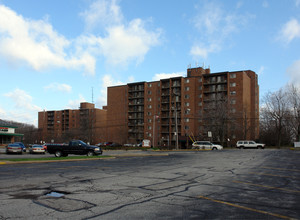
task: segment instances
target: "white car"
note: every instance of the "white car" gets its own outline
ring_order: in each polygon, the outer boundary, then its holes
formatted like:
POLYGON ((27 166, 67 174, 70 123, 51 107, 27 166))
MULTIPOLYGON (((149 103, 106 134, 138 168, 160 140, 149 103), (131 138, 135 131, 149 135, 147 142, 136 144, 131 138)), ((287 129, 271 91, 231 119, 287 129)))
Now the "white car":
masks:
POLYGON ((256 141, 243 140, 242 141, 238 141, 236 145, 236 147, 241 149, 244 148, 255 148, 259 149, 257 148, 263 149, 265 148, 265 144, 259 143, 254 142, 256 141))
POLYGON ((37 153, 45 154, 45 148, 41 145, 33 144, 35 145, 30 146, 29 148, 29 152, 30 154, 37 153))
POLYGON ((201 150, 199 149, 208 150, 221 150, 224 148, 220 145, 214 144, 208 141, 197 141, 193 143, 192 146, 193 146, 192 149, 197 149, 201 150))

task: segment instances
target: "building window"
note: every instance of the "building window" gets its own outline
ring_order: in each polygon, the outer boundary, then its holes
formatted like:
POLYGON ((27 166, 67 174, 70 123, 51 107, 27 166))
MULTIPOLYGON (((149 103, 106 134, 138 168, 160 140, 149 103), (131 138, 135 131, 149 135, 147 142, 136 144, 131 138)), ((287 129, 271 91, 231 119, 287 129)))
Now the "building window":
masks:
POLYGON ((185 95, 185 98, 188 99, 189 99, 190 96, 189 95, 185 95))
POLYGON ((189 102, 186 102, 185 105, 186 106, 188 107, 189 106, 189 102))
POLYGON ((232 83, 230 83, 230 87, 235 87, 236 85, 236 83, 234 82, 232 83))
POLYGON ((148 98, 148 101, 151 102, 153 100, 150 98, 148 98))
POLYGON ((148 91, 148 94, 151 95, 153 93, 150 91, 148 91))
POLYGON ((185 79, 185 83, 189 83, 189 79, 185 79))
POLYGON ((190 87, 185 87, 185 91, 189 91, 190 89, 190 87))
POLYGON ((151 85, 149 82, 148 87, 152 87, 152 83, 151 85))
POLYGON ((186 117, 185 122, 189 122, 190 121, 188 117, 187 119, 186 117))
POLYGON ((236 111, 235 107, 234 109, 233 107, 230 111, 232 112, 230 113, 235 113, 236 111))
POLYGON ((236 91, 230 91, 230 95, 236 95, 236 91))
POLYGON ((189 126, 185 126, 185 130, 189 130, 189 126))
POLYGON ((147 115, 150 116, 151 116, 151 112, 148 112, 147 115))
POLYGON ((236 104, 236 100, 235 99, 231 99, 230 102, 232 104, 236 104))
POLYGON ((150 105, 148 105, 148 108, 151 109, 153 107, 150 105))
POLYGON ((199 86, 198 89, 201 90, 202 90, 202 86, 199 86))
POLYGON ((199 94, 199 98, 202 98, 202 94, 199 94))
POLYGON ((198 106, 202 106, 202 102, 200 102, 199 101, 198 106))
POLYGON ((148 122, 151 123, 153 121, 150 119, 148 119, 148 122))
POLYGON ((153 128, 150 126, 148 126, 148 130, 151 130, 153 128))
POLYGON ((200 78, 199 77, 198 82, 202 82, 202 78, 200 78))
POLYGON ((230 78, 236 78, 236 73, 231 73, 230 76, 230 78))

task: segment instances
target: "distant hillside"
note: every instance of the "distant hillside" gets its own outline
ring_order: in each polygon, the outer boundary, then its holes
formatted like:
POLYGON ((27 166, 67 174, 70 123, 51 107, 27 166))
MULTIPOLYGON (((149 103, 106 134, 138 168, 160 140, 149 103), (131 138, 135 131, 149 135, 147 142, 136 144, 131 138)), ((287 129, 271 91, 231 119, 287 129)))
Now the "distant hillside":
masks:
POLYGON ((4 120, 0 119, 0 125, 5 126, 5 125, 8 126, 14 126, 18 128, 18 129, 27 128, 35 128, 35 126, 33 125, 19 122, 4 120))

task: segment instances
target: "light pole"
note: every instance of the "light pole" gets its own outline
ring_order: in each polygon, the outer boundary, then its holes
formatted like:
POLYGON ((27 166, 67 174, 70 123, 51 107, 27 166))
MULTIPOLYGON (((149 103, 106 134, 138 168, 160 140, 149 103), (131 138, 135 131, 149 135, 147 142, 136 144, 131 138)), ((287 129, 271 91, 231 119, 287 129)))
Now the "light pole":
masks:
POLYGON ((175 111, 175 128, 176 142, 176 150, 178 150, 178 126, 177 117, 178 119, 177 112, 177 97, 179 97, 173 90, 173 93, 175 97, 175 109, 174 107, 175 111))
POLYGON ((152 141, 152 145, 154 148, 155 138, 155 120, 160 117, 158 115, 154 115, 153 118, 153 134, 152 141))

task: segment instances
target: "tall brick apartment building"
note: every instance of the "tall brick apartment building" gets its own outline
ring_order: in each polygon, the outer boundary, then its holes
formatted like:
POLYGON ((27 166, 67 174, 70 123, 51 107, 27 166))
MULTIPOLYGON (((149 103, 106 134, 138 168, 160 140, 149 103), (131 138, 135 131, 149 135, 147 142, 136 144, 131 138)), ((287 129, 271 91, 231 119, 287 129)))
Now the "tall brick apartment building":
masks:
POLYGON ((76 138, 81 139, 87 142, 94 143, 98 143, 102 141, 106 140, 106 127, 107 111, 102 109, 95 108, 94 104, 84 102, 86 103, 80 103, 80 109, 69 109, 54 111, 43 111, 38 113, 38 127, 41 134, 41 140, 48 142, 53 141, 58 142, 67 141, 76 138))
POLYGON ((250 70, 231 72, 226 72, 210 73, 210 69, 206 69, 198 67, 187 69, 187 77, 177 77, 150 82, 140 82, 108 88, 107 107, 107 140, 123 143, 138 143, 145 139, 151 139, 153 146, 168 146, 182 148, 187 148, 190 139, 205 140, 210 140, 220 142, 224 145, 234 145, 238 139, 250 139, 254 140, 258 139, 259 133, 259 90, 257 74, 250 70))

